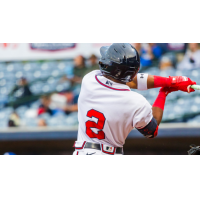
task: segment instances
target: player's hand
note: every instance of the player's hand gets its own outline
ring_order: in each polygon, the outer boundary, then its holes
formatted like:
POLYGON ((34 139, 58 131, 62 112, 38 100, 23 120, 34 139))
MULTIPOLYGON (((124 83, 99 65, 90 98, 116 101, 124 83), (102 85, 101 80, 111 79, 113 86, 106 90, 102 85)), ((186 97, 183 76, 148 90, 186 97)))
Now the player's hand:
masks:
POLYGON ((178 91, 177 88, 169 87, 162 87, 159 92, 161 92, 165 94, 166 96, 170 93, 173 92, 178 91))
POLYGON ((191 93, 189 92, 193 92, 196 91, 188 86, 192 85, 196 85, 196 82, 192 81, 190 78, 183 76, 169 76, 169 77, 171 81, 171 87, 175 88, 177 90, 175 91, 182 90, 180 91, 191 93))

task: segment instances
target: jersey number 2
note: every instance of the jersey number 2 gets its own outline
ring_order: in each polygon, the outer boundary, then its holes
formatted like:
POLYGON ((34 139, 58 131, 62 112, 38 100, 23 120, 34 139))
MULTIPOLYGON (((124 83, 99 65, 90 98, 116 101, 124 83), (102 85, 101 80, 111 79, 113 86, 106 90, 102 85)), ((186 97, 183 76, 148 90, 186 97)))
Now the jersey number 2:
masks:
POLYGON ((86 124, 86 134, 91 138, 98 138, 100 140, 105 139, 105 133, 101 130, 104 128, 105 120, 106 120, 103 114, 93 109, 91 110, 89 110, 87 114, 87 117, 91 117, 90 118, 94 117, 98 119, 98 122, 96 123, 92 121, 88 121, 84 124, 86 124), (99 129, 98 134, 94 133, 91 129, 91 128, 95 128, 99 129))

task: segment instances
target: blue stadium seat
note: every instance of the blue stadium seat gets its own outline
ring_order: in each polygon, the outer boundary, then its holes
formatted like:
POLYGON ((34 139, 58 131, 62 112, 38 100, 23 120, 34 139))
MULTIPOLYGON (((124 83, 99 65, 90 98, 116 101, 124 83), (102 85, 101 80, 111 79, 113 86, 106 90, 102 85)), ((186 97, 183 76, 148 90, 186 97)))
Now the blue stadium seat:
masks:
POLYGON ((26 128, 27 127, 37 127, 37 119, 27 118, 25 119, 24 120, 26 128))
POLYGON ((47 64, 51 70, 56 69, 58 64, 57 61, 49 61, 42 64, 47 64))
POLYGON ((197 116, 193 118, 188 120, 187 123, 190 123, 199 125, 200 123, 200 115, 197 116))
POLYGON ((2 87, 6 86, 7 82, 6 79, 2 78, 1 80, 0 78, 0 87, 2 87))
POLYGON ((27 106, 21 106, 16 109, 17 114, 21 117, 23 117, 25 112, 29 109, 28 108, 27 106))
POLYGON ((30 106, 31 109, 37 109, 41 103, 40 100, 36 100, 38 101, 33 102, 30 106))
POLYGON ((54 127, 59 126, 60 120, 59 121, 57 117, 52 117, 48 120, 47 121, 48 125, 54 127))
POLYGON ((11 63, 6 66, 6 71, 9 72, 14 72, 15 70, 14 71, 14 67, 13 63, 11 63))
POLYGON ((8 120, 1 120, 0 122, 0 126, 1 128, 5 128, 8 127, 8 120))
POLYGON ((65 121, 67 126, 76 126, 77 124, 77 119, 73 117, 69 116, 65 118, 67 119, 65 121))
POLYGON ((48 121, 50 120, 51 116, 50 117, 49 113, 45 113, 43 114, 38 116, 38 119, 40 119, 40 118, 45 120, 48 121))
POLYGON ((0 90, 0 94, 3 96, 7 96, 9 93, 8 89, 6 88, 8 87, 1 87, 0 90))
POLYGON ((56 69, 52 71, 51 75, 55 77, 57 77, 62 74, 58 71, 60 70, 56 70, 56 69))
POLYGON ((31 73, 26 73, 28 74, 24 77, 26 77, 28 82, 31 82, 35 80, 35 78, 33 74, 34 73, 29 72, 31 73))
POLYGON ((2 115, 6 114, 5 115, 5 117, 3 118, 9 119, 7 118, 11 115, 10 114, 14 112, 14 109, 10 107, 9 107, 2 109, 0 112, 1 113, 5 113, 3 114, 2 115))
POLYGON ((25 77, 25 75, 23 71, 18 71, 15 73, 15 77, 18 79, 23 78, 21 77, 25 77))
POLYGON ((176 70, 175 76, 183 76, 183 72, 180 70, 176 70))
POLYGON ((2 71, 0 71, 0 79, 4 78, 5 77, 5 73, 2 71))
POLYGON ((0 111, 0 121, 4 121, 8 120, 9 114, 3 111, 0 111))
POLYGON ((6 67, 6 63, 4 62, 0 62, 0 71, 4 70, 6 67))
POLYGON ((51 85, 52 84, 56 84, 57 83, 57 79, 53 77, 49 77, 47 80, 47 83, 51 85))
POLYGON ((59 62, 57 66, 57 67, 60 72, 64 72, 66 67, 66 66, 65 62, 59 62))
POLYGON ((24 63, 23 70, 23 71, 28 72, 33 72, 35 70, 31 65, 30 63, 26 63, 25 65, 24 63))
POLYGON ((35 94, 40 94, 42 92, 43 84, 44 86, 43 82, 39 81, 41 82, 37 82, 30 86, 31 91, 35 94))
POLYGON ((38 70, 33 73, 35 78, 36 79, 41 78, 41 72, 42 71, 38 70))

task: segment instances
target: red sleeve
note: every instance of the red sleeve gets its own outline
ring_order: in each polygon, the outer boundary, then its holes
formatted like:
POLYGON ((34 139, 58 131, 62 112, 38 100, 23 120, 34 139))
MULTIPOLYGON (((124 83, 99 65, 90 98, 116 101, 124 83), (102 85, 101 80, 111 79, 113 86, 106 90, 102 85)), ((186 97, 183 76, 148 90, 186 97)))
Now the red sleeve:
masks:
POLYGON ((158 76, 154 76, 154 88, 163 87, 170 87, 171 83, 171 82, 170 78, 162 77, 158 76))
POLYGON ((164 112, 164 108, 166 99, 166 95, 164 91, 160 91, 153 105, 151 106, 154 107, 158 107, 161 108, 164 112))

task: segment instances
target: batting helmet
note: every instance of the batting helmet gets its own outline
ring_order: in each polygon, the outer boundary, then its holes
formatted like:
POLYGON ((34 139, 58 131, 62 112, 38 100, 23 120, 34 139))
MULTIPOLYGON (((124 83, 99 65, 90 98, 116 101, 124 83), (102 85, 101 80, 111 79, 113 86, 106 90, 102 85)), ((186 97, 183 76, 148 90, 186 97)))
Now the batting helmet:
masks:
POLYGON ((99 66, 102 73, 102 74, 107 75, 114 78, 115 79, 125 83, 130 81, 135 77, 138 72, 140 68, 140 59, 139 55, 137 51, 131 44, 127 43, 114 43, 110 46, 104 46, 100 48, 101 57, 99 62, 99 66))

